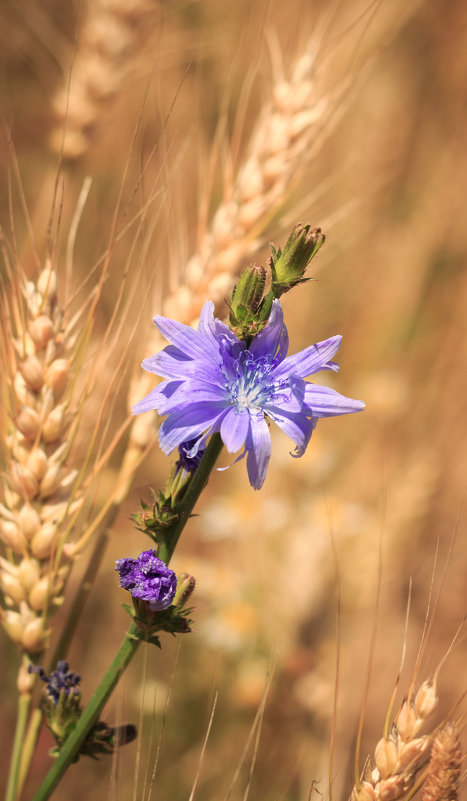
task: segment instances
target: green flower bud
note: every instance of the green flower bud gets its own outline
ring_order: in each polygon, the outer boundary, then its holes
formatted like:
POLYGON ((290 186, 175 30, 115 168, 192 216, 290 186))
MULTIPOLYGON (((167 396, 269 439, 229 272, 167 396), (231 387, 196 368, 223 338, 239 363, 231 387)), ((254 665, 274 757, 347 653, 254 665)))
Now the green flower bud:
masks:
POLYGON ((272 287, 275 298, 279 297, 296 285, 310 279, 302 279, 303 274, 313 258, 324 243, 325 237, 320 228, 313 228, 308 224, 298 224, 292 231, 283 250, 277 249, 271 244, 272 254, 269 260, 273 280, 272 287))
POLYGON ((255 264, 244 270, 233 290, 230 302, 230 316, 229 321, 231 329, 239 339, 244 339, 247 343, 267 324, 272 304, 273 297, 270 291, 264 298, 266 278, 266 271, 264 267, 255 264))
POLYGON ((240 276, 239 280, 233 290, 230 303, 230 324, 236 326, 248 323, 257 313, 261 303, 263 296, 266 278, 266 272, 265 268, 255 264, 245 269, 240 276))
POLYGON ((177 576, 177 589, 173 601, 173 605, 182 609, 192 594, 195 588, 196 582, 194 577, 187 573, 183 573, 177 576))

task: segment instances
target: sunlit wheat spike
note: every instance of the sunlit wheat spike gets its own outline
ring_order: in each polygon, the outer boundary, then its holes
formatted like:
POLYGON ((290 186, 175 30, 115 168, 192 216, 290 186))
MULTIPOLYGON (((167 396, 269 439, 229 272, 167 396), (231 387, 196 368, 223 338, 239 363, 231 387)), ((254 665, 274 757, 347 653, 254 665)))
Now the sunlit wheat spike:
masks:
POLYGON ((3 599, 0 611, 1 620, 10 637, 28 654, 40 652, 47 646, 50 633, 48 621, 55 608, 61 604, 66 582, 74 559, 97 531, 109 504, 113 501, 112 493, 95 511, 91 505, 101 471, 106 465, 123 430, 119 429, 108 442, 107 425, 102 423, 103 409, 111 417, 112 401, 107 396, 118 389, 124 370, 117 370, 108 380, 107 394, 103 398, 95 397, 95 373, 102 357, 109 363, 110 350, 104 337, 86 370, 82 369, 102 283, 89 295, 82 308, 72 315, 70 306, 61 307, 57 290, 57 273, 49 259, 35 281, 26 280, 19 264, 5 253, 7 277, 0 301, 1 323, 0 347, 4 365, 0 385, 4 413, 1 424, 1 447, 4 465, 0 487, 0 543, 4 552, 0 559, 0 583, 3 599), (78 433, 83 430, 83 414, 92 404, 93 426, 86 431, 86 441, 79 443, 78 433))
POLYGON ((69 463, 70 435, 73 417, 70 407, 70 393, 74 376, 72 365, 76 340, 66 329, 64 317, 57 300, 57 274, 48 261, 35 283, 18 276, 3 295, 2 350, 5 356, 5 368, 2 380, 3 401, 7 414, 2 430, 2 444, 6 462, 2 485, 2 503, 0 507, 0 539, 4 547, 5 557, 0 559, 0 581, 4 602, 2 622, 11 638, 29 652, 42 651, 49 637, 45 621, 50 608, 59 603, 70 564, 61 557, 61 526, 66 516, 75 513, 83 502, 82 492, 74 490, 78 471, 69 463))
POLYGON ((449 721, 436 737, 433 743, 426 781, 423 788, 422 801, 457 801, 459 788, 463 755, 462 748, 456 726, 449 721))
POLYGON ((420 734, 421 728, 437 707, 438 699, 435 680, 423 682, 414 697, 410 696, 405 699, 386 736, 382 737, 376 745, 372 769, 365 772, 364 780, 355 785, 351 795, 352 801, 395 801, 404 796, 414 788, 419 773, 426 762, 432 740, 430 734, 420 734))
POLYGON ((70 77, 68 71, 52 102, 55 110, 57 122, 51 137, 51 146, 67 160, 77 160, 85 154, 95 136, 106 107, 120 89, 123 82, 133 67, 147 32, 147 14, 154 10, 149 0, 96 0, 85 5, 70 77))
POLYGON ((236 273, 248 260, 262 242, 261 238, 269 221, 288 197, 293 183, 309 162, 317 154, 333 109, 333 101, 321 91, 316 72, 317 46, 311 41, 296 61, 287 78, 281 65, 277 45, 273 45, 276 74, 269 98, 260 110, 242 162, 225 183, 224 197, 206 230, 200 231, 197 251, 191 256, 182 274, 182 283, 172 291, 163 304, 163 314, 189 324, 198 317, 203 303, 208 298, 218 302, 228 295, 236 273))

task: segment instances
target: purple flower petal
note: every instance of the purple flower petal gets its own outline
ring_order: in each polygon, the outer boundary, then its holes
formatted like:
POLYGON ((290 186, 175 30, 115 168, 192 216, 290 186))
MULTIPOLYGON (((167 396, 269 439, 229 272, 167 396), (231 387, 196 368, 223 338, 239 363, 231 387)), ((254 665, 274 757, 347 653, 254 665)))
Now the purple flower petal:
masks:
POLYGON ((305 405, 308 410, 308 413, 314 417, 324 417, 333 416, 361 411, 365 408, 364 402, 359 400, 355 400, 342 395, 330 388, 319 385, 311 384, 307 384, 305 395, 305 405))
POLYGON ((246 439, 249 427, 249 412, 245 410, 239 412, 235 409, 231 407, 227 412, 221 423, 220 434, 225 446, 230 453, 234 453, 240 449, 244 444, 246 439))
POLYGON ((164 420, 159 430, 159 440, 160 446, 164 453, 169 454, 183 442, 192 439, 196 439, 216 423, 219 424, 212 430, 217 430, 220 426, 220 420, 227 410, 225 402, 207 401, 190 405, 185 408, 177 410, 164 420))
POLYGON ((247 443, 247 468, 250 484, 256 490, 261 489, 265 479, 269 462, 271 450, 271 440, 268 425, 263 415, 259 414, 250 416, 250 426, 249 437, 247 443))
POLYGON ((304 378, 317 372, 322 369, 335 369, 328 367, 330 360, 338 350, 341 343, 342 337, 338 335, 326 340, 315 344, 299 352, 284 359, 277 369, 276 373, 277 377, 285 376, 289 374, 297 375, 304 378))
POLYGON ((250 353, 257 358, 269 355, 275 356, 280 346, 283 339, 284 324, 282 307, 278 300, 274 299, 268 325, 259 332, 254 338, 249 347, 250 353))
POLYGON ((138 414, 152 410, 157 410, 160 414, 165 414, 167 405, 173 402, 173 398, 176 393, 183 385, 183 381, 166 381, 161 384, 152 390, 140 401, 132 407, 133 414, 138 414))
POLYGON ((190 327, 178 322, 162 316, 155 316, 154 322, 162 335, 189 357, 193 359, 201 358, 202 359, 210 358, 216 355, 216 344, 211 338, 204 335, 200 331, 196 331, 190 327))
POLYGON ((296 448, 292 455, 298 457, 303 455, 316 425, 316 420, 304 417, 303 413, 290 413, 286 410, 282 408, 268 410, 268 415, 281 429, 284 433, 292 439, 296 446, 296 448))

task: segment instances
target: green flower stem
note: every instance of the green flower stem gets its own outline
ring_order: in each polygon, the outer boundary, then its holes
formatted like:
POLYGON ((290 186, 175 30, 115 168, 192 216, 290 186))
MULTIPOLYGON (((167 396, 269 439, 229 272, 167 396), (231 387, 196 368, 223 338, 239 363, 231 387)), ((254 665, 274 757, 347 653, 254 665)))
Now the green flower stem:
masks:
MULTIPOLYGON (((63 630, 49 661, 48 672, 55 670, 57 661, 66 658, 69 646, 79 622, 88 595, 101 563, 109 537, 109 529, 114 521, 119 509, 119 504, 112 504, 104 520, 104 528, 101 532, 95 544, 85 573, 78 588, 67 616, 67 623, 63 630)), ((41 729, 43 715, 42 710, 38 707, 31 716, 22 753, 17 793, 19 798, 28 775, 38 737, 41 729)))
POLYGON ((10 770, 5 798, 5 801, 14 801, 16 797, 22 750, 31 699, 31 695, 23 693, 19 695, 16 727, 11 760, 10 765, 10 770))
POLYGON ((184 527, 190 515, 201 492, 205 487, 211 472, 223 447, 222 440, 219 433, 212 435, 202 459, 189 484, 177 509, 180 513, 180 517, 175 523, 164 530, 164 537, 158 548, 158 557, 168 565, 184 527))
POLYGON ((84 741, 92 727, 98 720, 101 712, 122 674, 136 652, 141 642, 138 638, 139 630, 133 621, 115 657, 97 689, 82 713, 73 731, 67 739, 61 749, 59 754, 39 789, 34 796, 33 801, 46 801, 50 796, 71 763, 75 760, 84 741))
MULTIPOLYGON (((133 657, 141 642, 137 625, 133 621, 114 659, 94 694, 80 716, 73 731, 62 746, 60 753, 33 799, 33 801, 47 801, 53 791, 71 763, 75 760, 86 737, 93 725, 97 722, 104 707, 123 672, 133 657)), ((164 540, 159 549, 158 556, 168 564, 184 527, 202 490, 205 486, 222 448, 222 441, 219 434, 213 434, 203 457, 187 488, 179 507, 180 517, 174 525, 165 530, 164 540)))

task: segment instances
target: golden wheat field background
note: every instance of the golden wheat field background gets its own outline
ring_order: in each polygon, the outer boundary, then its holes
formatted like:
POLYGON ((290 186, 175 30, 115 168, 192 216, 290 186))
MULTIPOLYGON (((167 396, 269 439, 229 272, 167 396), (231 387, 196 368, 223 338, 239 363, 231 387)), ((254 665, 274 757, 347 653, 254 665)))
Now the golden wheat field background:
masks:
MULTIPOLYGON (((280 245, 298 221, 322 227, 327 239, 310 272, 315 279, 284 298, 291 352, 337 333, 344 335, 334 388, 367 404, 364 414, 321 421, 303 458, 292 460, 286 436, 272 429, 273 453, 266 484, 259 494, 249 488, 244 463, 214 474, 176 553, 173 565, 196 576, 194 634, 139 653, 123 678, 104 717, 111 723, 135 722, 139 740, 97 763, 83 757, 55 791, 55 799, 190 799, 250 799, 300 801, 329 791, 328 772, 336 672, 339 686, 333 754, 333 799, 345 801, 352 791, 358 720, 365 703, 361 767, 381 736, 405 641, 406 652, 396 709, 409 687, 427 615, 431 625, 416 685, 434 675, 466 613, 467 548, 464 503, 467 462, 467 275, 466 176, 467 8, 462 2, 336 2, 97 0, 75 4, 21 0, 0 5, 0 58, 2 125, 0 209, 3 247, 11 263, 33 280, 52 249, 61 293, 69 279, 73 309, 89 300, 105 273, 90 341, 80 364, 78 386, 94 375, 75 441, 75 460, 83 460, 96 420, 106 444, 128 419, 130 402, 148 391, 139 363, 158 346, 150 321, 160 311, 190 324, 206 298, 215 298, 219 316, 241 266, 267 261, 269 241, 280 245), (370 686, 364 690, 371 657, 370 686), (202 750, 212 712, 210 735, 202 750)), ((112 493, 132 446, 131 486, 112 525, 108 545, 68 657, 82 677, 84 701, 95 687, 128 626, 113 561, 149 547, 128 516, 164 482, 170 461, 157 448, 155 421, 145 414, 136 435, 127 427, 92 487, 76 540, 112 493)), ((17 647, 1 632, 0 776, 7 775, 9 734, 14 728, 17 647)), ((439 704, 430 730, 447 716, 466 688, 466 649, 462 634, 439 673, 439 704)), ((54 632, 65 625, 90 549, 78 560, 53 623, 54 632)), ((43 731, 25 795, 29 799, 48 765, 49 735, 43 731)), ((453 714, 462 728, 462 703, 453 714)), ((10 280, 3 265, 3 293, 10 280)))

